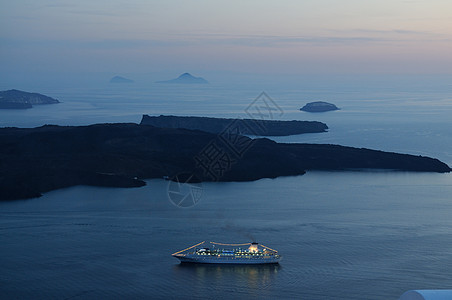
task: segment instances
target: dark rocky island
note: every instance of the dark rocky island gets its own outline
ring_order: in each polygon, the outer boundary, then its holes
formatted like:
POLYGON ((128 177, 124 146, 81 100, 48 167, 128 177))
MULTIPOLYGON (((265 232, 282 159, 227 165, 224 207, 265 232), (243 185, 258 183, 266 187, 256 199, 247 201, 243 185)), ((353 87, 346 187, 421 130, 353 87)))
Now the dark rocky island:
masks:
POLYGON ((323 123, 315 121, 286 121, 266 120, 244 119, 232 119, 220 118, 198 117, 174 116, 153 116, 143 115, 142 119, 140 124, 164 128, 181 128, 195 130, 199 130, 207 132, 219 134, 225 130, 235 130, 239 133, 245 135, 268 136, 284 136, 307 133, 315 133, 326 132, 328 126, 323 123))
POLYGON ((193 172, 203 181, 219 180, 224 181, 244 181, 283 176, 304 174, 307 170, 386 169, 393 170, 433 172, 449 172, 450 168, 439 160, 426 157, 331 145, 305 144, 279 144, 266 138, 253 140, 242 136, 237 136, 231 140, 238 141, 237 146, 250 146, 239 155, 227 147, 217 134, 183 129, 161 128, 135 124, 96 124, 98 125, 71 127, 49 126, 34 128, 0 128, 0 200, 7 200, 31 198, 52 190, 78 185, 126 187, 137 187, 145 185, 143 179, 172 176, 181 172, 193 172), (212 143, 216 143, 230 160, 222 160, 224 173, 215 179, 201 167, 197 160, 212 143))
POLYGON ((112 83, 133 83, 134 81, 130 79, 123 77, 119 76, 115 76, 111 78, 109 82, 112 83))
POLYGON ((0 109, 26 109, 31 108, 35 105, 53 104, 60 103, 57 99, 52 98, 38 93, 32 93, 11 89, 13 90, 0 91, 0 109))
POLYGON ((208 81, 201 77, 195 77, 193 76, 189 73, 185 73, 176 78, 171 80, 161 81, 157 81, 157 83, 170 84, 208 84, 208 81))
POLYGON ((315 101, 317 102, 312 102, 308 103, 300 109, 301 111, 312 112, 322 112, 338 110, 339 108, 335 105, 331 103, 320 101, 315 101))

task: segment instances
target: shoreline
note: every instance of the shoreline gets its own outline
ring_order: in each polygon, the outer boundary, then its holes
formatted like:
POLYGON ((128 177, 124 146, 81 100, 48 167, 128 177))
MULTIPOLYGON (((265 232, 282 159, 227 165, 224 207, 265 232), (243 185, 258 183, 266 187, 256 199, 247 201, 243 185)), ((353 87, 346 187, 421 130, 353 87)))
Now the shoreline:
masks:
POLYGON ((196 130, 164 128, 128 123, 111 123, 85 126, 56 126, 50 125, 34 128, 0 128, 0 165, 0 200, 13 200, 35 198, 46 192, 62 188, 79 185, 118 187, 139 187, 146 184, 143 180, 170 177, 180 173, 195 174, 200 181, 240 182, 284 176, 301 175, 310 170, 345 171, 354 169, 444 173, 452 171, 449 166, 435 158, 375 150, 324 144, 290 144, 278 143, 265 138, 253 139, 243 136, 235 136, 246 149, 240 154, 223 145, 219 135, 196 130), (214 173, 215 169, 207 170, 196 159, 202 156, 207 146, 215 144, 221 147, 223 161, 215 161, 223 170, 219 173, 214 173))

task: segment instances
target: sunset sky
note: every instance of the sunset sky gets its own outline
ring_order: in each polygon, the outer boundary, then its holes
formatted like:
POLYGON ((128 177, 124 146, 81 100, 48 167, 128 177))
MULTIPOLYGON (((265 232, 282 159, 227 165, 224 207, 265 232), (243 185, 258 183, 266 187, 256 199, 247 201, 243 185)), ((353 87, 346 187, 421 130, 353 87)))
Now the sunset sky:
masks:
POLYGON ((114 72, 135 73, 168 71, 217 72, 234 72, 290 74, 353 73, 408 73, 412 74, 433 73, 452 74, 452 0, 278 0, 218 1, 186 0, 68 1, 0 0, 0 64, 4 73, 18 74, 114 72))

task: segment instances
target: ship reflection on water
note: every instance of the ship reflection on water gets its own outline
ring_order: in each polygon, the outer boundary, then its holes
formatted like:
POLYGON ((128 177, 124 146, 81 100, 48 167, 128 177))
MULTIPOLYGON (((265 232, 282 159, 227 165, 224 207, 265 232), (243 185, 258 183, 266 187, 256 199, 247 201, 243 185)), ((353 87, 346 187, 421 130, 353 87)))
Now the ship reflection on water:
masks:
POLYGON ((186 276, 195 279, 195 282, 209 282, 213 284, 226 281, 239 283, 240 282, 246 284, 246 287, 253 289, 254 288, 258 289, 269 284, 274 281, 278 273, 282 268, 279 264, 259 265, 236 265, 214 264, 203 264, 181 263, 182 264, 175 265, 173 269, 177 274, 179 276, 186 276))

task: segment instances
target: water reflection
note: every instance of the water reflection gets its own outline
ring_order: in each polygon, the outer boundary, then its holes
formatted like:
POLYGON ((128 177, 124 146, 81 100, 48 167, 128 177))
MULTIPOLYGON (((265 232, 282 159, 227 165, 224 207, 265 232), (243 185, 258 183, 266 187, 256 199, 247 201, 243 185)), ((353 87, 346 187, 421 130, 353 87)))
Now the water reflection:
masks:
POLYGON ((227 281, 236 285, 244 285, 248 288, 255 289, 259 289, 270 284, 276 277, 281 268, 280 264, 256 265, 231 265, 209 264, 200 264, 180 263, 182 264, 175 265, 173 269, 177 276, 185 276, 193 278, 198 282, 209 282, 213 284, 227 281))

